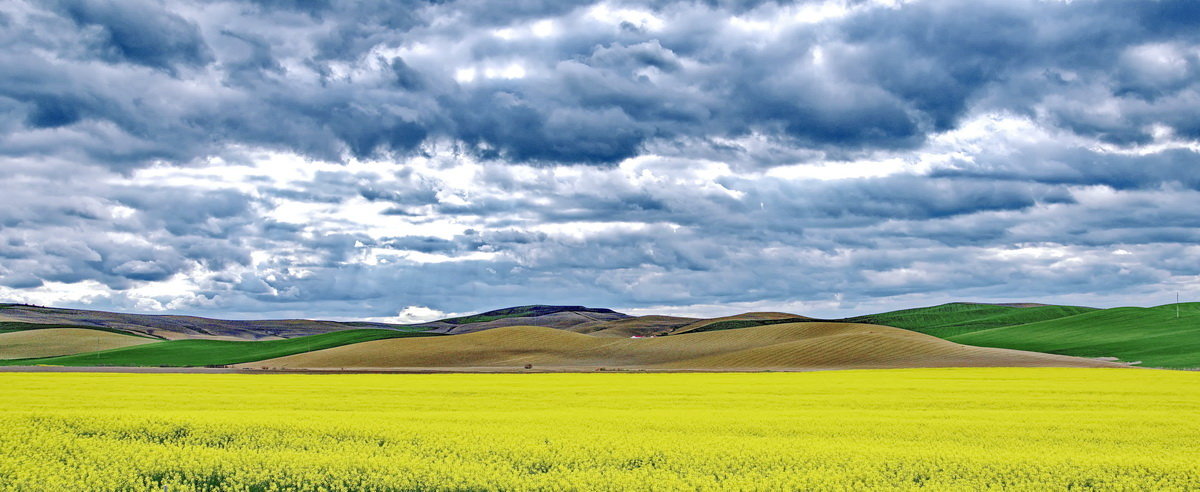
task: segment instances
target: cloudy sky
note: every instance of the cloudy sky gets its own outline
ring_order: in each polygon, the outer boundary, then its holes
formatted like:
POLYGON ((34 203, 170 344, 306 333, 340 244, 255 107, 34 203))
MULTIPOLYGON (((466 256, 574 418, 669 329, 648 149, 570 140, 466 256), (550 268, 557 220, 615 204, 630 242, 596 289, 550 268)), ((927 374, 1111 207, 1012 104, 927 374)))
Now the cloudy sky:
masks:
POLYGON ((413 320, 528 303, 583 304, 640 313, 718 314, 760 309, 834 317, 957 300, 1058 302, 1100 306, 1162 304, 1200 292, 1200 2, 1080 0, 810 1, 372 1, 6 0, 0 11, 0 300, 96 309, 214 316, 413 320))

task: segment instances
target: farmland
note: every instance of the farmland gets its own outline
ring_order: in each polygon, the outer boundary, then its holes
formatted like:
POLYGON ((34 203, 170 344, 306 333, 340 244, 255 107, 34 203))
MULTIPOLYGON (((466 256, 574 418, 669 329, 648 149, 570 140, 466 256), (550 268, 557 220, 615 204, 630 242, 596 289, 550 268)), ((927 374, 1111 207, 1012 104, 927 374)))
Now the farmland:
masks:
POLYGON ((601 368, 692 370, 792 370, 889 367, 1094 366, 1105 360, 1151 367, 1188 369, 1200 367, 1200 304, 1190 303, 1144 308, 1125 307, 1104 309, 1031 303, 985 304, 961 302, 830 320, 779 312, 753 312, 708 319, 651 315, 633 317, 604 308, 542 305, 519 306, 411 325, 300 320, 225 320, 175 316, 151 316, 0 304, 0 366, 230 366, 332 370, 410 368, 520 368, 530 363, 540 369, 589 371, 601 368))
POLYGON ((947 338, 958 343, 1088 357, 1111 356, 1130 362, 1138 362, 1147 367, 1200 368, 1200 302, 1145 308, 1128 307, 1108 309, 1044 321, 989 329, 947 338))
POLYGON ((1046 354, 965 346, 920 333, 883 326, 843 323, 801 322, 684 334, 641 340, 605 338, 542 327, 507 327, 460 335, 407 339, 391 339, 351 344, 244 364, 247 368, 309 369, 466 368, 474 371, 530 366, 560 370, 591 371, 600 368, 671 370, 773 370, 927 367, 1042 367, 1100 367, 1114 365, 1102 361, 1046 354))
MULTIPOLYGON (((282 340, 249 341, 199 340, 177 340, 157 342, 99 351, 53 357, 17 359, 0 361, 0 365, 27 365, 48 364, 66 366, 157 366, 180 367, 230 364, 284 356, 343 345, 384 339, 433 336, 424 332, 381 329, 351 329, 341 331, 282 340)), ((19 335, 15 333, 4 336, 19 335)))
POLYGON ((1099 310, 1092 308, 1071 306, 1045 305, 1022 307, 1000 305, 961 303, 950 303, 936 306, 923 307, 849 318, 848 321, 878 324, 898 327, 945 338, 988 329, 1029 323, 1049 321, 1099 310))
POLYGON ((11 359, 36 358, 69 355, 86 352, 115 349, 156 342, 158 340, 121 333, 114 333, 100 330, 73 328, 49 328, 45 329, 31 329, 4 333, 0 333, 0 360, 11 359))
POLYGON ((1138 362, 1144 367, 1200 368, 1200 303, 1180 303, 1147 308, 1127 307, 1100 309, 1069 306, 1043 305, 1029 307, 960 303, 942 305, 848 318, 847 321, 882 324, 925 333, 966 345, 1012 349, 1084 357, 1113 357, 1126 362, 1138 362))
POLYGON ((506 489, 510 490, 845 489, 871 488, 1185 490, 1200 484, 1200 374, 1149 370, 991 368, 736 374, 329 375, 145 374, 0 374, 0 490, 211 490, 506 489))

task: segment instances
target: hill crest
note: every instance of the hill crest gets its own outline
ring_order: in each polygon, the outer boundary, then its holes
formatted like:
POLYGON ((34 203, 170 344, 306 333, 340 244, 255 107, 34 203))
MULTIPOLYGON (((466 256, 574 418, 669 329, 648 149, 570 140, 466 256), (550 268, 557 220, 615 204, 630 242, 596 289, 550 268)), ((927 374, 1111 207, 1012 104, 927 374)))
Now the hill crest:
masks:
POLYGON ((644 339, 606 338, 541 327, 515 326, 456 336, 371 341, 245 364, 245 368, 303 369, 462 368, 513 368, 529 367, 571 370, 629 369, 690 370, 798 370, 809 369, 972 366, 1031 366, 1118 367, 1109 362, 1045 354, 966 346, 927 335, 891 327, 850 323, 798 322, 644 339))

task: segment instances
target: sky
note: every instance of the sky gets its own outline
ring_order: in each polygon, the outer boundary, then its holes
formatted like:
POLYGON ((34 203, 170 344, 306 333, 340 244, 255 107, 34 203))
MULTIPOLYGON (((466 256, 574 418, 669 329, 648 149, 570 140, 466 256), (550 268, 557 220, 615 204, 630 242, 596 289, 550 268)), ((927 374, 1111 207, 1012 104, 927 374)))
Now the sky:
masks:
POLYGON ((6 0, 0 11, 0 301, 131 312, 246 318, 291 317, 409 322, 522 304, 578 304, 638 314, 722 315, 758 309, 835 317, 954 301, 1063 303, 1094 306, 1155 305, 1200 298, 1200 3, 1191 0, 687 1, 364 1, 6 0))

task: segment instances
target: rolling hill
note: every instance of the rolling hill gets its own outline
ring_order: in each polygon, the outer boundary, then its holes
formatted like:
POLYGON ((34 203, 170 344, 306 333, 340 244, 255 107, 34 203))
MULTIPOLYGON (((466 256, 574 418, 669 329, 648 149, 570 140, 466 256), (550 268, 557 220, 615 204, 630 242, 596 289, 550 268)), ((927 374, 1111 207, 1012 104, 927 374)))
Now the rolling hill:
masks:
POLYGON ((160 341, 155 339, 99 330, 75 328, 60 328, 33 329, 0 333, 0 359, 19 359, 49 357, 115 349, 152 343, 160 341))
POLYGON ((222 320, 188 316, 130 314, 98 311, 54 308, 14 304, 0 305, 0 327, 31 329, 41 325, 54 325, 58 327, 100 329, 164 339, 251 340, 266 340, 297 337, 360 328, 393 328, 401 325, 383 323, 300 320, 222 320))
MULTIPOLYGON (((1175 319, 1175 307, 1100 309, 1030 303, 1010 304, 955 303, 833 320, 820 320, 787 313, 761 312, 707 319, 666 316, 630 316, 607 309, 576 306, 529 305, 411 325, 301 320, 234 321, 180 316, 151 316, 0 304, 0 360, 3 365, 27 364, 133 366, 194 366, 238 364, 311 353, 352 353, 381 344, 396 347, 395 361, 433 367, 506 366, 526 354, 541 354, 538 364, 559 366, 684 367, 748 367, 799 364, 801 368, 824 364, 850 367, 860 363, 888 366, 887 352, 902 358, 897 365, 954 361, 968 365, 999 356, 992 352, 965 353, 962 345, 1093 358, 1107 357, 1148 367, 1200 368, 1200 303, 1179 305, 1181 317, 1175 319), (811 334, 762 346, 746 343, 779 326, 794 337, 802 325, 815 330, 871 326, 871 333, 837 340, 811 334), (915 333, 947 340, 951 345, 930 345, 929 338, 907 338, 897 333, 915 333), (452 335, 443 339, 389 340, 419 336, 452 335), (863 339, 847 352, 840 344, 856 337, 863 339), (407 353, 411 347, 425 347, 422 356, 407 353), (918 357, 927 348, 943 355, 918 357), (721 344, 714 352, 697 349, 721 344), (958 347, 951 357, 947 347, 958 347)), ((361 367, 363 363, 339 359, 347 367, 361 367)))
POLYGON ((950 303, 936 306, 917 308, 870 315, 847 318, 842 321, 879 324, 912 330, 944 338, 994 328, 1063 318, 1098 310, 1094 308, 1072 306, 1015 304, 950 303))
POLYGON ((596 321, 585 323, 565 328, 569 331, 603 337, 617 337, 624 338, 636 336, 656 336, 668 334, 679 328, 700 320, 698 318, 652 315, 648 315, 609 321, 596 321))
POLYGON ((520 368, 527 364, 544 369, 593 370, 599 368, 642 369, 719 370, 807 369, 970 366, 1038 366, 1111 367, 1115 364, 1094 360, 1017 351, 966 346, 899 328, 860 324, 811 322, 790 323, 644 339, 604 338, 541 327, 507 327, 464 335, 432 338, 383 340, 342 346, 245 364, 244 367, 284 369, 476 368, 520 368))
POLYGON ((1023 350, 1084 357, 1111 357, 1126 362, 1138 362, 1145 367, 1178 368, 1200 368, 1200 303, 1178 304, 1180 317, 1176 319, 1176 305, 1172 304, 1150 308, 1125 307, 1105 309, 1037 304, 996 305, 990 304, 952 303, 936 306, 919 308, 848 318, 844 321, 874 323, 917 331, 967 345, 1023 350))
POLYGON ((126 314, 100 311, 52 308, 17 304, 0 304, 0 332, 41 328, 46 327, 99 329, 172 340, 193 339, 238 341, 283 339, 362 328, 393 329, 410 330, 416 328, 443 334, 460 334, 507 326, 544 326, 563 329, 582 324, 620 320, 630 317, 609 309, 578 306, 531 305, 500 309, 474 315, 408 325, 371 322, 347 322, 295 319, 275 320, 225 320, 188 316, 126 314))
MULTIPOLYGON (((715 331, 750 327, 783 322, 794 322, 808 321, 815 319, 788 313, 776 312, 751 312, 736 315, 707 319, 702 319, 681 327, 671 332, 672 335, 696 332, 715 331)), ((826 320, 830 321, 841 321, 839 320, 826 320)))
POLYGON ((606 318, 617 319, 627 316, 606 308, 590 308, 583 306, 526 305, 526 306, 509 307, 467 316, 444 319, 440 322, 455 325, 462 325, 487 322, 503 319, 516 318, 533 318, 562 313, 588 313, 606 318))
MULTIPOLYGON (((0 360, 0 365, 112 366, 135 367, 141 366, 188 367, 224 365, 267 359, 339 346, 392 338, 405 338, 435 336, 439 335, 423 331, 408 331, 377 329, 353 329, 289 339, 254 341, 202 340, 197 339, 164 341, 99 351, 52 357, 0 360)), ((23 333, 9 333, 5 336, 19 335, 23 333)), ((39 330, 31 333, 44 332, 49 330, 39 330)))
POLYGON ((948 337, 954 342, 987 347, 998 347, 1086 357, 1114 357, 1127 362, 1140 362, 1141 366, 1172 368, 1200 368, 1200 303, 1178 304, 1179 318, 1174 304, 1148 308, 1125 307, 1091 311, 1072 316, 980 330, 948 337))
POLYGON ((451 318, 430 323, 419 324, 410 326, 426 328, 438 333, 453 334, 469 333, 510 326, 540 326, 561 329, 567 329, 584 324, 600 323, 626 319, 627 315, 603 308, 589 308, 581 306, 559 306, 534 305, 501 309, 470 316, 451 318))

